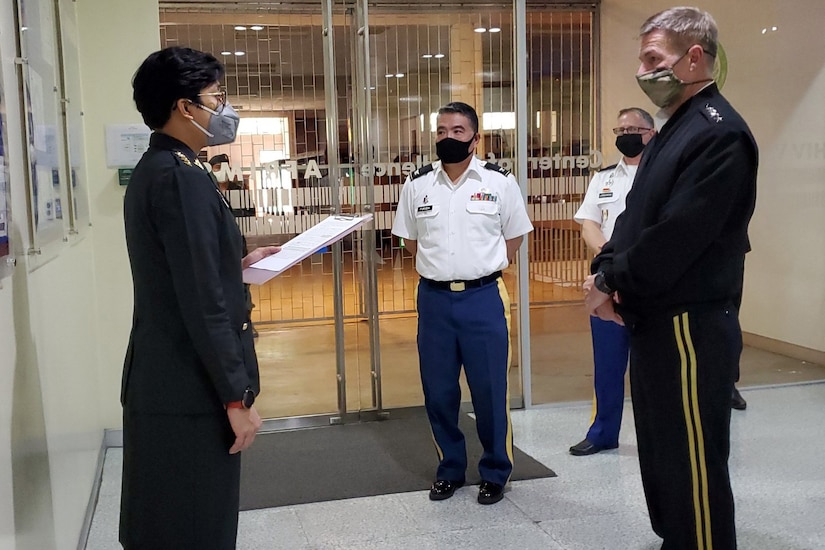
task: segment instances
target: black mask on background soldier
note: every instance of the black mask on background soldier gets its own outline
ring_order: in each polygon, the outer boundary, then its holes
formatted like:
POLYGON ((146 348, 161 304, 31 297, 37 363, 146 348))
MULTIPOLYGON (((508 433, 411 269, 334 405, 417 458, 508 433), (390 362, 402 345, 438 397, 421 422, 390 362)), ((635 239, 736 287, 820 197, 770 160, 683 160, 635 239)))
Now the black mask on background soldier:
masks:
POLYGON ((625 157, 632 158, 641 154, 645 147, 641 134, 623 134, 616 137, 616 147, 625 157))
POLYGON ((460 163, 469 157, 471 153, 469 149, 472 139, 466 142, 463 142, 453 138, 448 137, 436 142, 436 153, 442 163, 451 164, 460 163))

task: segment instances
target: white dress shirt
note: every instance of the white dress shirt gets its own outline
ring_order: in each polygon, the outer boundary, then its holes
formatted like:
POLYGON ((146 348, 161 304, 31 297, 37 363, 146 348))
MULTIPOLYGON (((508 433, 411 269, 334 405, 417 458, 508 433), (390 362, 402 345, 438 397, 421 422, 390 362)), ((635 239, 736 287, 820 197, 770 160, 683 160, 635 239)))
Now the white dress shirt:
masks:
POLYGON ((582 204, 574 216, 574 220, 581 224, 585 219, 598 223, 606 240, 610 239, 615 226, 616 219, 624 211, 626 203, 626 197, 630 190, 637 171, 638 165, 627 165, 623 158, 614 168, 601 170, 592 178, 582 204))
POLYGON ((485 168, 486 162, 473 156, 469 166, 456 183, 452 182, 438 161, 433 164, 434 170, 414 179, 408 178, 401 192, 392 231, 397 237, 417 241, 416 269, 422 277, 441 281, 477 279, 508 267, 506 240, 524 235, 533 229, 517 182, 512 175, 506 175, 495 169, 485 168))

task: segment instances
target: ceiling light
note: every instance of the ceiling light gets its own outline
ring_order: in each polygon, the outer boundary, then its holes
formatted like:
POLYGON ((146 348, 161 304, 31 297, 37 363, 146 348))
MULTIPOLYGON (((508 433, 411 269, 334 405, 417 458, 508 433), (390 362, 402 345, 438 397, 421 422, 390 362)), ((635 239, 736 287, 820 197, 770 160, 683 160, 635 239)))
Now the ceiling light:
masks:
POLYGON ((233 53, 229 51, 223 51, 222 50, 221 55, 226 56, 230 55, 233 53))
POLYGON ((405 76, 404 73, 398 73, 394 75, 396 78, 403 78, 405 76))
POLYGON ((245 31, 247 28, 244 26, 242 26, 238 25, 240 26, 235 26, 234 29, 238 31, 245 31))
POLYGON ((490 33, 496 33, 501 32, 501 29, 498 27, 491 27, 489 30, 490 33))
POLYGON ((260 31, 264 29, 264 27, 259 25, 254 25, 250 27, 251 30, 256 31, 260 31))
POLYGON ((385 74, 385 78, 392 78, 396 75, 392 74, 385 74))
POLYGON ((434 55, 435 58, 440 59, 445 57, 445 54, 439 53, 434 55))
POLYGON ((487 29, 484 27, 478 27, 474 29, 474 32, 479 33, 483 33, 487 32, 487 29))
POLYGON ((241 51, 237 51, 233 53, 235 54, 233 55, 238 56, 244 56, 245 54, 245 52, 241 51))
POLYGON ((433 54, 424 54, 422 57, 426 59, 432 58, 433 56, 433 54))

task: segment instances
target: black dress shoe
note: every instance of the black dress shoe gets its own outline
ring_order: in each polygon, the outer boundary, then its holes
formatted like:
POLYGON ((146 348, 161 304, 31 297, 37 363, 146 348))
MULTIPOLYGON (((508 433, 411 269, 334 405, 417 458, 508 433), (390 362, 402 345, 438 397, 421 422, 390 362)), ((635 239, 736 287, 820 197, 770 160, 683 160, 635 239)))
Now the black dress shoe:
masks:
POLYGON ((464 485, 464 481, 437 480, 433 484, 430 490, 429 499, 435 501, 448 499, 448 498, 452 497, 456 490, 464 485))
POLYGON ((487 481, 482 481, 479 487, 478 503, 484 505, 489 505, 494 504, 502 500, 503 498, 504 487, 495 483, 487 481))
POLYGON ((585 439, 568 449, 570 454, 576 456, 585 456, 595 454, 608 449, 614 449, 618 447, 618 445, 608 447, 595 445, 587 439, 585 439))
POLYGON ((741 395, 737 388, 734 386, 732 393, 732 401, 731 405, 733 409, 740 410, 745 410, 747 407, 747 403, 745 399, 741 395))

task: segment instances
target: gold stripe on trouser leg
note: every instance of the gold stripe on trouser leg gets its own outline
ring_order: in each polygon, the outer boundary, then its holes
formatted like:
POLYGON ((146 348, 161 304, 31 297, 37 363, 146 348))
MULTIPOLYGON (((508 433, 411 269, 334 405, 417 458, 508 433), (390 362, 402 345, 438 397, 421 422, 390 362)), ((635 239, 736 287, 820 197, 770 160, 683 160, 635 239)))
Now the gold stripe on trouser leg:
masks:
POLYGON ((693 492, 694 513, 697 541, 697 550, 713 550, 709 504, 709 495, 703 431, 697 394, 698 390, 696 355, 690 334, 688 313, 685 312, 673 318, 676 341, 681 361, 682 399, 688 442, 693 492))
MULTIPOLYGON (((589 425, 590 427, 594 423, 596 418, 598 409, 597 400, 597 396, 595 392, 595 385, 594 390, 592 402, 592 407, 590 420, 589 425)), ((594 385, 595 383, 595 372, 594 374, 594 385)))
MULTIPOLYGON (((431 430, 430 431, 432 440, 437 452, 439 462, 441 462, 444 456, 442 450, 438 444, 435 438, 434 433, 432 430, 432 426, 430 425, 431 430)), ((419 282, 415 285, 414 294, 414 301, 416 313, 417 317, 419 315, 418 308, 418 302, 419 288, 421 283, 419 279, 419 282)))
MULTIPOLYGON (((512 466, 514 464, 513 439, 512 426, 510 412, 510 401, 509 376, 512 359, 511 329, 512 325, 511 314, 511 304, 508 292, 504 283, 503 278, 499 277, 497 280, 498 289, 504 308, 504 313, 507 330, 507 338, 508 346, 507 361, 506 386, 505 390, 506 400, 506 407, 505 411, 507 423, 506 446, 506 451, 512 466)), ((507 481, 509 482, 509 476, 507 481)))

